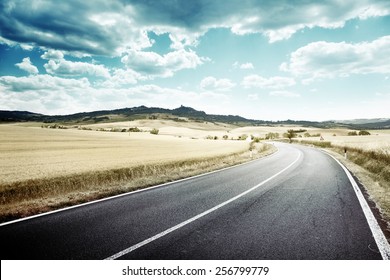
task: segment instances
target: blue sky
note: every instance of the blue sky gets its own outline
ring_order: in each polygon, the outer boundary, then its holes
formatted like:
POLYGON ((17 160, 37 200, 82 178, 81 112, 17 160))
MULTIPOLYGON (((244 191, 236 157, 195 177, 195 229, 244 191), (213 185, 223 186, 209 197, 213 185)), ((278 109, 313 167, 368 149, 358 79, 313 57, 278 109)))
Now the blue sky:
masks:
POLYGON ((47 114, 65 114, 105 109, 113 109, 143 105, 170 108, 185 105, 214 114, 233 114, 255 119, 272 120, 318 120, 390 117, 390 0, 269 1, 254 0, 224 1, 220 0, 162 1, 132 0, 92 1, 70 0, 66 1, 4 0, 0 4, 0 110, 24 110, 47 114))

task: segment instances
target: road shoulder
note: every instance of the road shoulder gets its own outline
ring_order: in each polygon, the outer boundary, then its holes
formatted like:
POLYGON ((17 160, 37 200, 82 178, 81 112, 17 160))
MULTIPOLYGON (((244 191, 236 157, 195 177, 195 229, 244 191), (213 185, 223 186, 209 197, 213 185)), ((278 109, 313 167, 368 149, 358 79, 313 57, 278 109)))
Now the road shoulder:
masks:
MULTIPOLYGON (((320 149, 324 152, 330 155, 340 162, 349 172, 352 176, 356 184, 364 198, 377 222, 387 242, 386 246, 388 251, 390 252, 390 247, 389 243, 390 237, 390 221, 385 212, 381 208, 377 198, 378 192, 378 188, 372 188, 378 184, 370 175, 370 172, 366 170, 360 166, 350 161, 344 157, 337 153, 331 150, 327 149, 320 149)), ((390 253, 388 257, 390 258, 390 253)))

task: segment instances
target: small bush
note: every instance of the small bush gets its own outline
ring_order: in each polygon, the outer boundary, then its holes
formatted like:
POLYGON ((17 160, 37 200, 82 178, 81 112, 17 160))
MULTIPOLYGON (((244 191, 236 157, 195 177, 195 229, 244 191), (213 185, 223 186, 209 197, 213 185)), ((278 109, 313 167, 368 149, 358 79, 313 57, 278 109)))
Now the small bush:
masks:
POLYGON ((307 130, 305 129, 299 129, 297 130, 292 130, 293 133, 300 133, 307 132, 307 130))
POLYGON ((361 130, 361 132, 360 130, 358 134, 362 136, 369 135, 371 135, 370 132, 369 132, 365 130, 361 130))
POLYGON ((159 130, 155 128, 153 128, 150 132, 150 134, 158 135, 159 134, 159 130))
POLYGON ((132 127, 128 129, 128 132, 141 132, 141 130, 137 127, 132 127))
POLYGON ((278 139, 279 137, 279 133, 273 133, 271 132, 265 135, 265 139, 278 139))
POLYGON ((68 127, 56 124, 52 125, 41 125, 41 128, 45 128, 56 129, 68 129, 68 127))

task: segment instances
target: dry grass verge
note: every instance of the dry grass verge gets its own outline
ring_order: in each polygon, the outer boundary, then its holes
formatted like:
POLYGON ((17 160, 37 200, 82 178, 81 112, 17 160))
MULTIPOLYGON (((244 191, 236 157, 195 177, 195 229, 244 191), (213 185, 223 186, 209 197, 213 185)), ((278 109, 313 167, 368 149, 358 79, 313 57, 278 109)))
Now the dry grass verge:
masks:
MULTIPOLYGON (((227 167, 246 162, 251 160, 248 150, 242 152, 230 154, 225 156, 198 158, 190 160, 178 160, 169 162, 153 164, 147 164, 129 168, 120 168, 101 171, 85 172, 77 174, 61 176, 50 178, 34 179, 4 184, 0 185, 0 222, 5 222, 11 220, 49 211, 98 199, 132 191, 143 188, 176 180, 227 167)), ((268 144, 259 143, 255 145, 252 159, 256 159, 270 154, 276 151, 276 148, 268 144)))
POLYGON ((366 189, 369 196, 377 205, 383 216, 388 222, 390 227, 390 154, 380 150, 374 151, 370 150, 368 151, 358 148, 347 147, 347 159, 344 158, 344 147, 337 146, 333 146, 332 150, 340 155, 342 155, 340 159, 359 179, 366 189))

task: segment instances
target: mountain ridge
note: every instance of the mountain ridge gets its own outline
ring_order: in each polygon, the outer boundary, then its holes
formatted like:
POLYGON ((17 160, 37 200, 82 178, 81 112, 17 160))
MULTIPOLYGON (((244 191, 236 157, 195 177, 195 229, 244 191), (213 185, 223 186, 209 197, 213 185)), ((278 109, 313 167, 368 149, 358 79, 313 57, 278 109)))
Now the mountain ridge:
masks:
POLYGON ((64 123, 91 123, 133 120, 149 118, 155 119, 160 118, 166 118, 180 121, 184 120, 179 118, 186 118, 193 121, 216 122, 235 124, 240 126, 253 125, 267 125, 271 126, 278 125, 294 125, 299 126, 325 128, 343 127, 353 129, 390 129, 390 119, 383 118, 381 119, 363 119, 336 121, 336 120, 319 122, 314 121, 296 120, 272 121, 248 119, 237 115, 224 115, 208 114, 203 111, 200 111, 193 108, 181 105, 180 107, 173 109, 168 109, 156 107, 147 107, 143 105, 136 107, 115 109, 113 110, 102 110, 64 115, 48 115, 25 111, 14 111, 0 110, 0 122, 2 123, 35 121, 49 123, 53 123, 57 122, 64 123))

